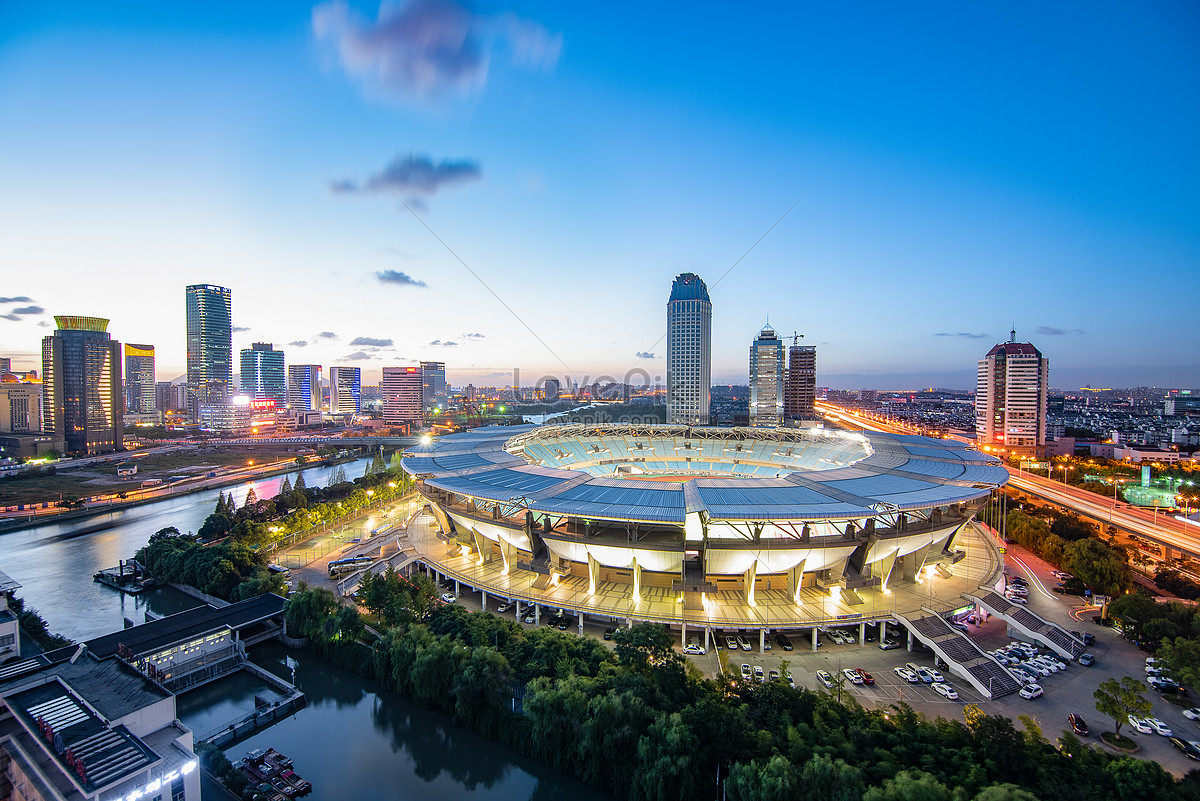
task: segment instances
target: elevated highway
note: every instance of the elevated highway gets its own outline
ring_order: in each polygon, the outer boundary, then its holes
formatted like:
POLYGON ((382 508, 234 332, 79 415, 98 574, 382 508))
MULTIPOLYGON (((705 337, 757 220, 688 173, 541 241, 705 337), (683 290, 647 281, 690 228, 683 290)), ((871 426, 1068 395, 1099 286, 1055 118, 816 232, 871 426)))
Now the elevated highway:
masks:
MULTIPOLYGON (((1114 498, 1093 493, 1040 475, 1006 466, 1010 475, 1009 484, 1019 490, 1070 509, 1091 520, 1135 534, 1168 549, 1167 556, 1171 558, 1182 556, 1200 558, 1200 528, 1175 518, 1165 512, 1149 510, 1118 503, 1114 498)), ((871 419, 854 410, 819 402, 817 409, 828 416, 832 421, 845 427, 900 434, 911 433, 903 425, 871 419)))

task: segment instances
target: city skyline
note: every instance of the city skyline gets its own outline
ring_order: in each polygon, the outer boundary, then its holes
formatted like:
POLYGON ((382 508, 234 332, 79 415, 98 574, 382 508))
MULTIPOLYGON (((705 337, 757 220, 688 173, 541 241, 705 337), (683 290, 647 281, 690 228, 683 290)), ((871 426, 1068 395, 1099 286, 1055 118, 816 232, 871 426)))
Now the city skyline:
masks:
POLYGON ((0 141, 14 154, 0 208, 11 227, 0 241, 0 259, 14 268, 0 303, 0 349, 20 369, 34 369, 53 314, 109 317, 114 340, 153 344, 159 380, 181 376, 186 367, 181 287, 203 282, 235 293, 233 350, 271 341, 297 363, 360 366, 365 384, 377 384, 382 366, 445 362, 448 383, 504 386, 513 372, 580 382, 642 370, 665 379, 662 297, 674 274, 696 272, 712 292, 712 381, 746 383, 745 344, 769 314, 785 340, 795 329, 821 350, 817 384, 839 388, 972 387, 979 352, 1012 328, 1050 357, 1052 387, 1200 385, 1186 316, 1159 304, 1200 290, 1200 229, 1189 197, 1198 176, 1196 82, 1200 61, 1188 38, 1200 12, 1185 3, 1144 8, 1064 6, 1044 11, 1034 29, 1020 10, 940 6, 908 11, 899 29, 886 12, 851 17, 839 9, 770 8, 754 19, 646 9, 632 26, 618 8, 605 18, 553 5, 460 7, 441 2, 399 5, 384 16, 440 9, 469 31, 457 62, 397 35, 365 48, 366 33, 382 31, 379 5, 327 3, 284 9, 53 6, 9 9, 0 39, 0 141), (576 320, 591 319, 600 335, 580 336, 576 320))

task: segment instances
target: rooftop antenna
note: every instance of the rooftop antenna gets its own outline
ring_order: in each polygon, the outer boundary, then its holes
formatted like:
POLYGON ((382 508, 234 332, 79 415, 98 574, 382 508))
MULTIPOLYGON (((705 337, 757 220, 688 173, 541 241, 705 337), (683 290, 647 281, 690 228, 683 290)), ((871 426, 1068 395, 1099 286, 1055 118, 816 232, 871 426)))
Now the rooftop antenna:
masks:
POLYGON ((1010 332, 1011 337, 1010 341, 1014 343, 1016 339, 1015 334, 1015 323, 1014 321, 1012 330, 1010 332))
POLYGON ((793 340, 793 346, 798 346, 798 339, 804 337, 804 335, 797 332, 794 332, 792 336, 793 340))

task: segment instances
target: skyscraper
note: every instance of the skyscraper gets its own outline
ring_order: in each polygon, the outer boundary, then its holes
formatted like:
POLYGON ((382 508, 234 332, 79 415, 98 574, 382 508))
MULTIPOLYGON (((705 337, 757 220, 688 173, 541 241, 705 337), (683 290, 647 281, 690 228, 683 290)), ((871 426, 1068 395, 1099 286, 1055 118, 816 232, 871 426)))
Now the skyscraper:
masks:
POLYGON ((320 411, 322 395, 321 390, 321 365, 291 365, 287 367, 288 379, 287 402, 288 407, 295 410, 320 411))
POLYGON ((200 404, 222 404, 227 402, 232 389, 232 345, 231 292, 227 288, 209 285, 194 285, 186 287, 187 362, 188 409, 195 420, 200 404))
POLYGON ((1002 447, 1019 454, 1041 456, 1045 449, 1048 388, 1048 361, 1032 343, 1017 343, 1014 330, 1010 341, 995 345, 978 364, 975 404, 977 444, 1002 447))
POLYGON ((274 399, 278 408, 283 408, 287 400, 284 364, 284 351, 275 349, 271 343, 253 343, 251 348, 240 350, 240 392, 256 400, 274 399))
POLYGON ((667 422, 674 424, 705 425, 709 423, 711 385, 711 318, 712 306, 705 283, 695 274, 683 273, 674 280, 667 310, 667 422))
POLYGON ((750 350, 749 378, 750 382, 749 420, 750 426, 778 426, 782 423, 784 404, 784 364, 783 343, 768 323, 752 343, 750 350))
POLYGON ((147 414, 154 413, 156 409, 155 370, 155 346, 126 343, 124 347, 125 364, 124 369, 126 411, 147 414))
POLYGON ((80 316, 56 316, 57 330, 42 340, 42 370, 43 429, 64 440, 69 453, 102 453, 118 449, 122 444, 124 406, 121 376, 121 345, 107 334, 108 319, 80 316))
POLYGON ((383 402, 383 418, 386 425, 402 425, 414 422, 419 422, 422 418, 422 401, 423 393, 421 367, 383 367, 380 386, 383 402))
POLYGON ((361 369, 357 367, 331 366, 330 371, 330 380, 331 394, 330 413, 335 414, 357 414, 361 412, 361 369))
POLYGON ((799 345, 798 341, 799 335, 795 335, 792 345, 788 347, 788 364, 785 379, 784 412, 785 421, 815 420, 816 376, 816 347, 799 345))
POLYGON ((420 362, 422 376, 423 394, 422 400, 424 413, 427 417, 435 408, 444 408, 447 400, 445 373, 445 366, 443 362, 420 362))

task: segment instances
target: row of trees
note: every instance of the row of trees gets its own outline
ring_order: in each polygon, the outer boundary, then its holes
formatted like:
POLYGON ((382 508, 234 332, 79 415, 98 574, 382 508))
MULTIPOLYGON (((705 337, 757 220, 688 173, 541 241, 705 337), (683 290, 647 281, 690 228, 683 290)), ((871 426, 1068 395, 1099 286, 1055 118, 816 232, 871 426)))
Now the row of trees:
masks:
POLYGON ((397 452, 388 466, 378 453, 364 468, 364 475, 351 481, 346 480, 343 468, 336 470, 326 488, 308 487, 301 473, 293 486, 286 475, 278 493, 271 499, 259 499, 251 488, 241 508, 237 508, 232 496, 221 493, 215 508, 199 529, 200 538, 209 541, 228 537, 235 541, 257 548, 286 538, 293 533, 330 523, 340 518, 355 514, 369 504, 398 497, 411 488, 413 480, 399 468, 399 456, 397 452))
POLYGON ((1193 686, 1200 685, 1200 607, 1171 602, 1160 603, 1142 590, 1113 600, 1109 605, 1108 612, 1111 617, 1121 622, 1127 637, 1150 650, 1156 650, 1157 656, 1165 662, 1169 672, 1180 683, 1193 686))
POLYGON ((174 526, 160 530, 151 536, 146 546, 138 552, 137 559, 152 575, 166 582, 188 584, 208 594, 230 601, 236 601, 255 596, 265 592, 283 593, 283 575, 269 572, 265 556, 240 543, 232 542, 204 545, 197 543, 194 537, 182 534, 174 526))
POLYGON ((453 715, 460 724, 502 741, 600 789, 630 799, 679 799, 722 794, 735 801, 945 799, 977 800, 1178 799, 1193 797, 1200 786, 1200 774, 1178 783, 1155 763, 1112 754, 1084 744, 1067 731, 1051 743, 1029 717, 1018 730, 1011 720, 968 706, 963 720, 927 719, 903 704, 884 710, 865 710, 851 698, 842 703, 827 693, 792 688, 780 680, 763 684, 704 679, 673 649, 670 635, 660 625, 640 624, 616 632, 612 652, 597 641, 547 628, 524 629, 513 620, 435 603, 422 615, 421 606, 430 586, 417 579, 409 588, 389 576, 381 586, 411 600, 403 614, 390 613, 387 592, 375 588, 371 605, 378 630, 365 628, 356 610, 341 606, 329 591, 303 588, 287 604, 289 632, 308 636, 314 649, 400 693, 453 715), (399 624, 385 624, 386 613, 399 624))
POLYGON ((1007 536, 1049 563, 1060 567, 1098 594, 1113 596, 1126 592, 1132 585, 1132 576, 1124 549, 1103 542, 1097 538, 1095 527, 1074 515, 1058 514, 1049 524, 1043 516, 1036 516, 1020 509, 1008 511, 1005 519, 1007 536))

